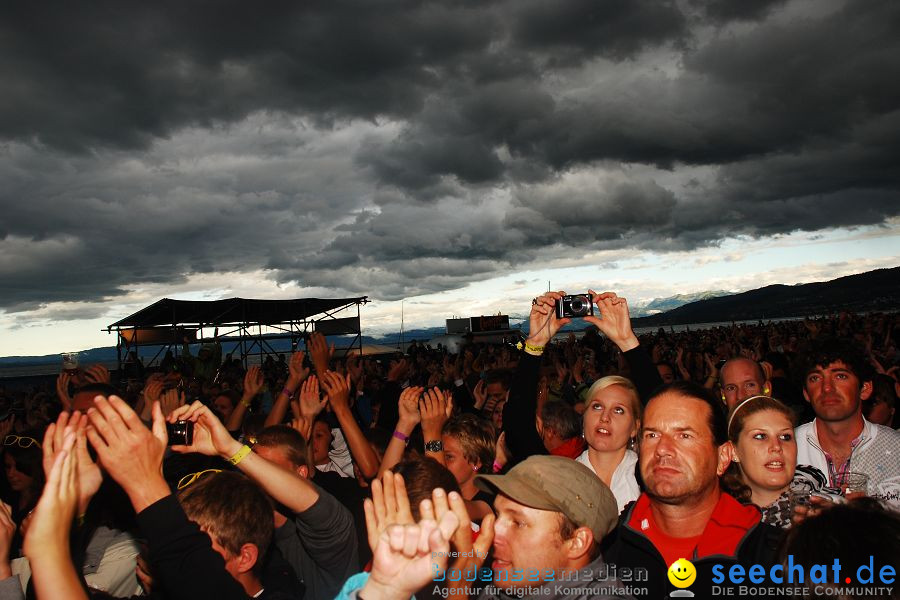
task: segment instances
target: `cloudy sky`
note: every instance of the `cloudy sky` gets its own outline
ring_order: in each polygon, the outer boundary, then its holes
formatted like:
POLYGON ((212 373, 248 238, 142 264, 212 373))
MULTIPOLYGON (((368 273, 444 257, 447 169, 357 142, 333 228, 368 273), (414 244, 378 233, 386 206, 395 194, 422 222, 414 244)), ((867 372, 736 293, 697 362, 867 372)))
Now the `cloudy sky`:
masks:
POLYGON ((548 285, 574 292, 590 286, 619 291, 635 302, 678 293, 821 280, 900 263, 900 3, 893 0, 504 0, 265 2, 116 2, 3 3, 0 18, 0 355, 41 354, 115 344, 100 328, 162 297, 193 298, 369 295, 362 322, 367 333, 397 330, 403 301, 407 327, 439 324, 452 314, 525 313, 529 299, 548 285))

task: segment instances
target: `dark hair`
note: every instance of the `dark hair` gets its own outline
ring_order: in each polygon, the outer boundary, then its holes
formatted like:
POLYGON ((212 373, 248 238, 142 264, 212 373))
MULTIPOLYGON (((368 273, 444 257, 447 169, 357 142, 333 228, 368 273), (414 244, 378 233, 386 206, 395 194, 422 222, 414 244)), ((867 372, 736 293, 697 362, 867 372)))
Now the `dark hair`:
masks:
POLYGON ((570 406, 566 403, 561 401, 548 401, 542 407, 540 416, 543 423, 544 428, 553 431, 562 439, 567 440, 579 436, 583 429, 581 416, 570 406))
POLYGON ((818 366, 825 367, 833 363, 840 361, 850 369, 859 380, 860 384, 873 380, 875 371, 867 359, 864 351, 854 342, 837 338, 830 337, 819 340, 814 340, 810 346, 799 356, 797 375, 801 378, 800 383, 801 387, 805 387, 807 375, 818 366))
MULTIPOLYGON (((868 563, 870 556, 876 557, 877 564, 897 565, 900 561, 900 515, 882 506, 878 500, 867 497, 850 500, 845 504, 836 504, 817 515, 806 519, 790 529, 782 545, 780 556, 780 563, 787 566, 788 556, 793 556, 793 565, 802 565, 807 573, 814 565, 834 563, 837 559, 851 572, 868 563)), ((875 579, 869 584, 863 584, 857 581, 853 582, 853 588, 882 585, 875 579)), ((849 596, 854 599, 866 593, 863 589, 862 594, 849 596)))
POLYGON ((445 423, 442 433, 457 438, 466 461, 473 465, 480 464, 479 473, 491 473, 495 454, 495 448, 496 440, 492 423, 485 419, 469 413, 462 413, 451 418, 445 423))
POLYGON ((309 446, 303 436, 293 428, 285 425, 275 425, 264 428, 256 437, 257 445, 270 448, 276 447, 282 450, 287 458, 295 467, 304 466, 312 469, 312 463, 309 446))
POLYGON ((241 399, 241 394, 237 390, 231 389, 227 389, 221 391, 216 395, 214 399, 220 397, 226 397, 230 401, 232 408, 236 407, 238 403, 241 399))
POLYGON ((727 432, 727 420, 720 399, 716 397, 713 391, 690 381, 676 381, 671 384, 660 386, 648 397, 647 406, 655 398, 667 393, 695 399, 708 404, 710 411, 708 424, 715 443, 718 446, 728 441, 727 432))
MULTIPOLYGON (((31 496, 30 505, 34 506, 39 498, 44 487, 45 479, 42 460, 43 456, 42 450, 37 444, 33 444, 27 448, 23 448, 16 444, 2 446, 4 453, 10 456, 15 463, 15 469, 33 479, 28 491, 31 496)), ((41 444, 42 436, 38 431, 30 430, 16 435, 32 438, 41 444)))
POLYGON ((494 369, 487 371, 484 378, 485 386, 495 383, 500 383, 504 389, 508 390, 510 388, 511 374, 508 369, 494 369))
POLYGON ((258 548, 258 557, 254 570, 261 569, 264 557, 273 536, 273 507, 267 496, 257 485, 241 474, 225 471, 202 478, 179 493, 179 500, 188 518, 207 530, 210 536, 229 553, 236 556, 244 544, 251 543, 258 548))
POLYGON ((442 488, 447 493, 454 491, 461 493, 460 487, 454 476, 446 467, 430 457, 413 457, 398 463, 391 471, 400 474, 403 478, 405 483, 412 513, 417 522, 420 518, 419 505, 422 500, 431 498, 433 489, 442 488))

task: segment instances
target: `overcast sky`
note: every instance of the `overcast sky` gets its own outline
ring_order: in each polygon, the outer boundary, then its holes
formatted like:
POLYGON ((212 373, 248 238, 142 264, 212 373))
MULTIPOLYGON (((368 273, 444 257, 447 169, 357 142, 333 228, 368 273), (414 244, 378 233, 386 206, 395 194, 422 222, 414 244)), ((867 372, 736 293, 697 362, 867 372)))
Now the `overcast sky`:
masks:
POLYGON ((439 324, 451 314, 525 313, 529 299, 548 285, 576 292, 589 285, 621 292, 636 302, 674 293, 820 280, 900 263, 900 4, 894 0, 578 0, 299 2, 6 2, 0 14, 0 355, 40 354, 115 344, 100 328, 162 297, 192 298, 366 295, 375 300, 362 313, 368 333, 398 329, 402 298, 407 326, 439 324))

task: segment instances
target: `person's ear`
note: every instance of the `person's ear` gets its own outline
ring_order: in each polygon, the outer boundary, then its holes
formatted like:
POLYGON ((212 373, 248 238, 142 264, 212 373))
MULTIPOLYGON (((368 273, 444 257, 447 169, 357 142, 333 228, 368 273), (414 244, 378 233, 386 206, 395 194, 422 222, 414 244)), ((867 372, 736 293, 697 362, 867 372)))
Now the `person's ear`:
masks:
POLYGON ((309 479, 309 467, 305 465, 301 465, 295 468, 298 475, 304 479, 309 479))
POLYGON ((863 401, 868 400, 871 396, 873 392, 873 381, 867 381, 862 384, 860 391, 860 399, 863 401))
POLYGON ((771 395, 771 391, 772 389, 770 380, 767 379, 764 383, 763 390, 763 395, 767 396, 771 395))
POLYGON ((570 560, 576 560, 589 554, 595 540, 593 533, 588 527, 579 527, 568 540, 564 540, 562 551, 564 555, 570 560))
POLYGON ((718 447, 718 454, 717 475, 722 476, 725 472, 732 461, 734 456, 734 449, 730 441, 723 444, 718 447))
POLYGON ((236 568, 239 573, 243 573, 250 572, 256 564, 259 557, 259 551, 257 545, 250 543, 246 543, 241 546, 239 554, 236 557, 236 568))

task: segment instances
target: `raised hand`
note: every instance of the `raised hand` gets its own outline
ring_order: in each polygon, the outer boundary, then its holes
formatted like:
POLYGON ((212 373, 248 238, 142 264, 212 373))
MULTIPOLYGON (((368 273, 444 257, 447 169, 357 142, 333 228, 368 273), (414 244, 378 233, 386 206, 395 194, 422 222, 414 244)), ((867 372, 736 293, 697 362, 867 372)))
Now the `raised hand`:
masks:
POLYGON ((186 420, 194 422, 194 432, 192 445, 172 445, 171 449, 176 452, 185 453, 196 452, 210 456, 221 455, 231 456, 233 452, 229 453, 236 443, 240 446, 208 406, 199 401, 181 407, 168 416, 168 422, 173 423, 179 420, 186 420))
POLYGON ((473 394, 475 399, 474 406, 477 410, 481 410, 485 405, 487 398, 486 385, 484 379, 479 379, 473 390, 473 394))
POLYGON ((49 478, 50 471, 58 456, 63 450, 65 439, 68 434, 74 434, 75 440, 73 450, 77 458, 78 505, 79 514, 84 514, 91 499, 99 489, 102 482, 102 474, 99 468, 91 458, 87 449, 86 434, 86 429, 88 425, 88 418, 77 411, 70 416, 67 412, 61 412, 56 422, 50 424, 45 432, 42 445, 42 455, 45 477, 49 478))
POLYGON ((449 540, 458 526, 458 521, 454 513, 447 513, 439 524, 431 520, 424 520, 417 524, 407 525, 391 525, 380 537, 374 553, 372 572, 358 596, 368 600, 407 600, 418 590, 434 579, 434 566, 441 568, 446 566, 449 552, 449 540))
POLYGON ((450 396, 438 388, 433 388, 426 391, 419 402, 419 407, 423 432, 427 440, 440 439, 443 426, 449 418, 452 413, 452 396, 450 396))
POLYGON ((310 353, 310 357, 317 374, 321 377, 328 369, 330 360, 334 350, 334 344, 329 348, 327 341, 324 335, 318 332, 315 332, 310 335, 307 345, 310 353))
POLYGON ((168 439, 164 418, 158 403, 154 403, 152 409, 152 430, 148 430, 130 407, 119 397, 113 395, 106 399, 98 395, 87 414, 90 424, 86 436, 97 453, 100 463, 111 477, 121 485, 128 495, 136 512, 140 511, 171 493, 162 475, 162 461, 168 439))
POLYGON ((16 525, 12 518, 12 511, 11 506, 0 500, 0 580, 8 578, 12 576, 12 572, 10 562, 10 552, 12 541, 17 529, 16 525))
POLYGON ((87 368, 84 373, 85 380, 91 383, 99 383, 110 384, 111 380, 110 372, 102 365, 96 364, 87 368))
POLYGON ((567 318, 561 319, 557 318, 555 306, 557 300, 566 295, 564 291, 548 292, 534 299, 529 318, 529 332, 527 343, 536 346, 546 346, 560 329, 572 320, 567 318))
POLYGON ((299 396, 299 401, 292 405, 295 411, 295 416, 302 416, 312 420, 323 410, 328 402, 328 399, 321 399, 318 378, 313 374, 303 382, 299 396))
POLYGON ((343 409, 349 409, 350 385, 350 377, 349 373, 346 377, 332 371, 325 371, 322 376, 321 383, 328 397, 328 401, 331 405, 332 409, 336 411, 343 409))
POLYGON ((308 442, 311 440, 313 425, 313 420, 303 416, 295 416, 291 421, 291 427, 303 436, 304 439, 308 442))
POLYGON ((148 379, 144 387, 143 392, 145 404, 149 407, 155 402, 161 402, 164 384, 162 378, 151 378, 153 379, 148 379))
POLYGON ((69 532, 78 502, 77 466, 78 456, 73 450, 76 435, 70 431, 65 437, 52 466, 41 497, 31 516, 31 521, 25 534, 23 549, 32 567, 32 581, 38 598, 66 598, 72 600, 81 600, 87 598, 72 564, 69 546, 69 532))
POLYGON ((593 316, 584 317, 584 320, 595 325, 605 335, 623 352, 630 350, 638 346, 639 342, 632 329, 627 302, 626 298, 621 298, 612 292, 606 292, 599 294, 591 290, 589 292, 600 313, 600 318, 593 316))
POLYGON ((162 393, 160 400, 160 404, 164 418, 167 417, 173 412, 181 406, 185 405, 186 401, 184 392, 176 388, 172 388, 162 393))
MULTIPOLYGON (((37 553, 51 549, 55 551, 68 550, 68 537, 70 525, 74 518, 78 500, 78 492, 76 479, 78 458, 73 450, 76 436, 70 428, 61 438, 59 447, 55 448, 43 492, 30 521, 24 543, 23 549, 30 558, 37 553)), ((53 441, 53 435, 45 437, 45 441, 53 441)))
POLYGON ((420 505, 420 514, 422 519, 440 522, 448 512, 454 514, 459 523, 452 539, 454 549, 458 557, 449 568, 463 572, 471 572, 478 569, 483 563, 493 540, 493 525, 496 517, 491 513, 485 516, 481 524, 480 534, 477 541, 473 544, 471 523, 465 501, 459 493, 455 492, 446 493, 442 488, 436 488, 432 493, 432 500, 423 500, 420 505))
POLYGON ((73 399, 69 392, 69 387, 72 377, 68 372, 61 372, 56 381, 56 388, 57 396, 62 406, 64 411, 71 411, 73 399))
POLYGON ((380 480, 375 478, 371 483, 372 498, 364 500, 364 509, 369 546, 374 552, 380 538, 390 525, 406 525, 415 523, 410 507, 408 496, 403 477, 399 474, 386 471, 380 480))
POLYGON ((349 353, 346 357, 345 363, 347 371, 351 378, 351 381, 358 386, 363 376, 363 368, 359 360, 359 356, 354 353, 349 353))
POLYGON ((387 377, 388 381, 398 382, 403 380, 407 376, 409 368, 409 362, 404 358, 392 363, 388 372, 387 377))
POLYGON ((424 387, 408 387, 401 392, 398 404, 399 417, 398 422, 402 427, 403 431, 410 431, 421 422, 421 415, 419 409, 419 398, 424 391, 424 387))
POLYGON ((289 363, 289 375, 286 387, 294 392, 299 385, 309 376, 310 369, 304 365, 305 357, 305 352, 301 351, 297 351, 292 354, 289 363))
POLYGON ((264 379, 262 371, 259 366, 254 365, 249 367, 244 377, 242 398, 248 402, 254 398, 262 389, 264 385, 264 379))

